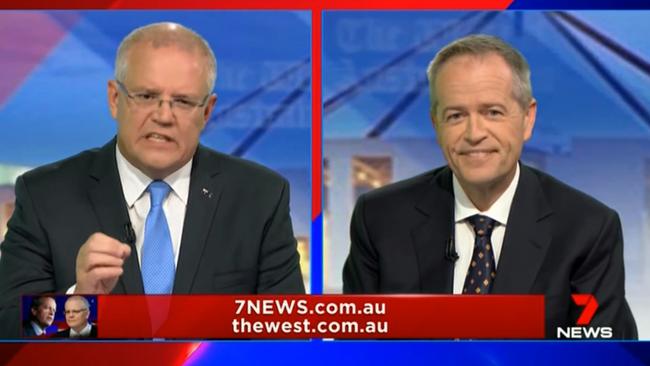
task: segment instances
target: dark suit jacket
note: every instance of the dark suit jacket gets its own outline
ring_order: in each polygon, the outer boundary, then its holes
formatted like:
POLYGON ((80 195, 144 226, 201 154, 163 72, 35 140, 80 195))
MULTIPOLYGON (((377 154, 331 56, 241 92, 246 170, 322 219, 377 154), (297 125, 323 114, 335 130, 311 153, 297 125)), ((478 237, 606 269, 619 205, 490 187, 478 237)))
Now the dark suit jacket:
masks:
MULTIPOLYGON (((637 338, 636 324, 624 297, 623 241, 620 222, 616 212, 590 197, 537 170, 521 165, 520 178, 510 211, 503 245, 492 290, 496 294, 544 294, 546 302, 546 336, 552 338, 556 336, 556 327, 573 326, 582 309, 574 305, 571 297, 572 293, 594 294, 600 306, 589 326, 612 326, 615 338, 637 338)), ((447 241, 452 238, 454 201, 451 170, 445 167, 367 193, 359 198, 353 216, 351 226, 351 249, 343 273, 344 293, 453 293, 454 261, 446 258, 447 241)))
POLYGON ((22 323, 23 329, 23 334, 22 332, 23 337, 37 337, 37 336, 32 325, 32 324, 31 320, 27 320, 22 323))
MULTIPOLYGON (((253 163, 216 152, 200 146, 195 154, 192 168, 189 195, 173 291, 177 294, 276 293, 304 293, 298 255, 289 214, 289 189, 287 181, 272 171, 253 163)), ((76 256, 80 247, 93 232, 101 232, 124 242, 128 242, 125 226, 130 222, 115 159, 115 139, 102 148, 83 152, 71 158, 30 171, 17 179, 15 211, 9 222, 0 260, 0 338, 19 337, 19 295, 64 292, 76 282, 75 273, 76 256)), ((143 285, 135 248, 132 244, 132 253, 123 266, 124 272, 112 293, 121 294, 143 294, 143 285)))
MULTIPOLYGON (((72 338, 75 339, 92 339, 97 338, 98 327, 94 324, 91 324, 91 330, 90 334, 86 337, 72 338)), ((58 332, 52 335, 53 338, 70 338, 70 328, 69 328, 58 332)))

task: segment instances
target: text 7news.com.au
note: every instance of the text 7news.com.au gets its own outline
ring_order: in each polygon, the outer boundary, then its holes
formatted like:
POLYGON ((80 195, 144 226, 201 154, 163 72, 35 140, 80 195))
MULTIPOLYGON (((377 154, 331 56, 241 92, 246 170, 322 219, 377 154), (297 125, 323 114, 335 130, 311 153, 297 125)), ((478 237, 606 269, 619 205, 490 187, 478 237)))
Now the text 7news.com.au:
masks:
POLYGON ((275 299, 257 300, 235 299, 236 308, 235 317, 232 321, 232 329, 233 333, 253 336, 262 334, 273 335, 300 335, 322 337, 346 335, 373 335, 389 333, 389 325, 387 320, 377 320, 377 318, 386 315, 386 303, 380 302, 366 302, 362 303, 346 302, 310 301, 306 299, 275 299), (277 318, 299 316, 300 320, 279 320, 277 318), (371 316, 373 320, 363 320, 371 316), (352 319, 345 319, 345 317, 352 317, 352 319), (261 320, 260 317, 268 317, 261 320))

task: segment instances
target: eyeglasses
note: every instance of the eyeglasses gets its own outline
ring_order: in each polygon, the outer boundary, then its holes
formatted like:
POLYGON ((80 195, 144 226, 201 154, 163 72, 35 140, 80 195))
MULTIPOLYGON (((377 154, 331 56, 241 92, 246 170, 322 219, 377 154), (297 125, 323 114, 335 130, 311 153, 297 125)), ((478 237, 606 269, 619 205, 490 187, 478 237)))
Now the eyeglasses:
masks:
POLYGON ((88 310, 89 309, 71 309, 69 310, 65 310, 64 313, 66 315, 70 315, 72 314, 77 315, 88 310))
POLYGON ((142 109, 147 109, 160 108, 163 102, 169 103, 170 109, 184 115, 188 115, 195 111, 198 108, 204 107, 210 95, 209 93, 200 101, 193 100, 185 97, 175 97, 169 100, 164 99, 158 94, 151 92, 135 92, 133 93, 129 92, 122 82, 115 80, 119 88, 127 97, 133 101, 136 106, 142 109))

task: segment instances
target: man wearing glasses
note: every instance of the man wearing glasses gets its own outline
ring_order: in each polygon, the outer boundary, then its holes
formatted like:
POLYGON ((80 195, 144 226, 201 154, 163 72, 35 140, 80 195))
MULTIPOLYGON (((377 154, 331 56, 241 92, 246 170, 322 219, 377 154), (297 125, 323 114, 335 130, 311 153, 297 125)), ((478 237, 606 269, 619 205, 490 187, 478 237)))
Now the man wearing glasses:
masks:
POLYGON ((53 336, 56 338, 97 338, 97 326, 89 322, 90 310, 90 306, 88 300, 82 296, 71 296, 66 301, 64 306, 65 310, 64 311, 66 322, 69 328, 58 332, 53 336))
POLYGON ((198 144, 200 135, 218 99, 212 92, 216 78, 216 60, 207 42, 193 31, 175 23, 156 23, 135 30, 122 41, 117 52, 115 79, 108 82, 108 102, 111 114, 117 122, 117 136, 100 149, 86 151, 73 157, 29 172, 17 179, 15 212, 9 222, 0 260, 0 337, 18 336, 18 296, 27 293, 63 292, 84 294, 291 293, 304 293, 298 255, 289 214, 289 187, 285 179, 264 167, 210 150, 198 144))

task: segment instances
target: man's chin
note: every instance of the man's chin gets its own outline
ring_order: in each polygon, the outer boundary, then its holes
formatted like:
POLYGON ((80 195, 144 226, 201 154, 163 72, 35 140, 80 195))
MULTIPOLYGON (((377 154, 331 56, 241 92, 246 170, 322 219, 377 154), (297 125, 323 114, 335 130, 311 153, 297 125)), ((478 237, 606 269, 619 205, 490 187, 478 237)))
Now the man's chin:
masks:
POLYGON ((477 187, 488 186, 495 183, 498 179, 497 175, 494 173, 493 169, 489 169, 488 167, 478 168, 466 167, 455 174, 463 186, 464 185, 475 186, 477 187))
POLYGON ((473 174, 468 174, 458 178, 461 185, 465 190, 470 189, 487 190, 491 190, 496 189, 503 190, 507 187, 510 182, 508 179, 508 175, 500 175, 493 172, 482 174, 476 174, 481 172, 473 172, 473 174))
POLYGON ((169 156, 160 157, 156 156, 152 156, 141 160, 138 168, 153 179, 162 179, 176 170, 181 166, 178 162, 169 159, 169 156))

